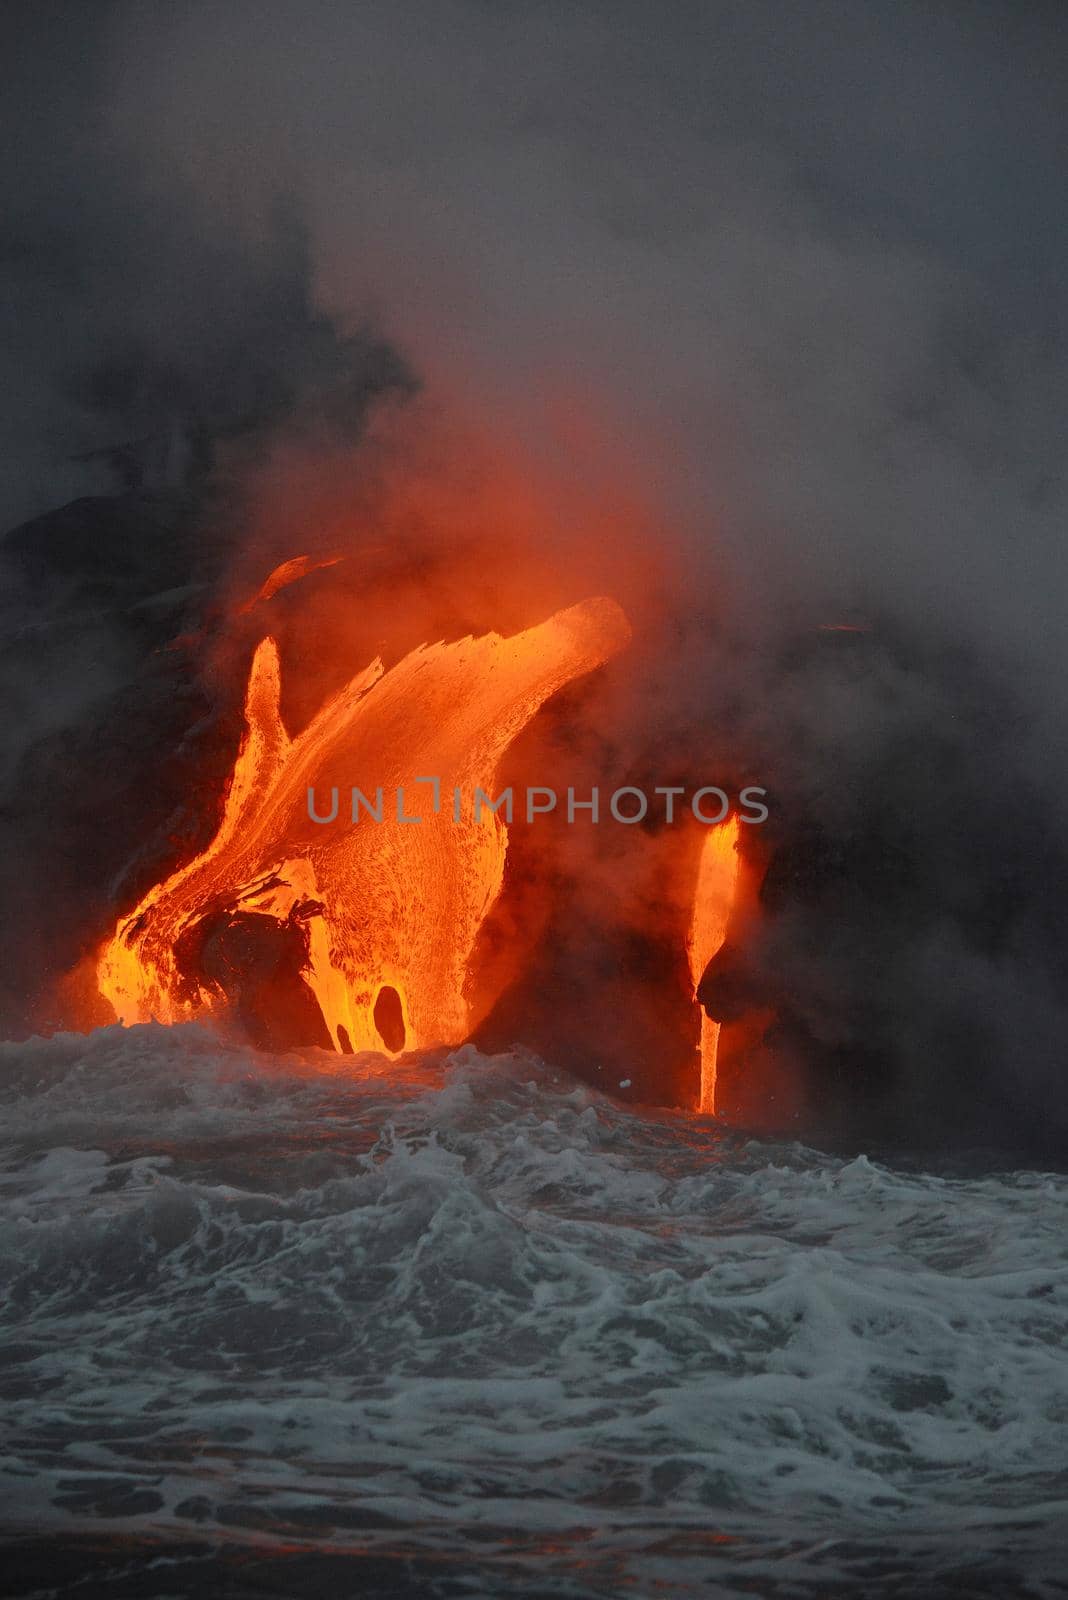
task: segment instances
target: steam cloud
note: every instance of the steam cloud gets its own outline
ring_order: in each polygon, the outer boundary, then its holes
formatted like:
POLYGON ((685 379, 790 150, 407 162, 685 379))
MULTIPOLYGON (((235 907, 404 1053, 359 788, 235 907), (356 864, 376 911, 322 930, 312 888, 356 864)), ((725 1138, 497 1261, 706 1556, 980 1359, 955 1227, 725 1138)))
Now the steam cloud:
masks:
MULTIPOLYGON (((168 641, 204 623, 249 574, 246 529, 270 527, 273 485, 376 482, 382 458, 353 451, 385 406, 469 423, 521 441, 565 499, 613 510, 590 531, 544 529, 543 565, 601 573, 637 542, 615 519, 620 481, 644 486, 665 576, 648 631, 661 641, 655 672, 596 702, 598 734, 632 772, 754 775, 776 794, 777 863, 742 981, 787 1009, 808 1051, 816 1107, 874 1105, 878 1125, 919 1136, 1064 1138, 1068 1101, 1061 1064, 1066 1018, 1064 663, 1065 210, 1060 202, 1068 84, 1065 16, 1047 5, 759 4, 705 6, 401 4, 386 8, 127 6, 8 13, 2 120, 21 163, 2 207, 8 385, 0 410, 6 540, 4 1009, 12 1028, 41 1023, 37 993, 77 956, 88 906, 105 907, 203 825, 189 781, 223 774, 236 715, 208 661, 198 679, 168 641), (74 512, 64 502, 123 491, 74 512)), ((397 527, 394 539, 432 575, 443 550, 397 527)), ((307 545, 342 537, 329 519, 309 517, 307 545)), ((351 553, 375 541, 370 521, 344 534, 351 553)))

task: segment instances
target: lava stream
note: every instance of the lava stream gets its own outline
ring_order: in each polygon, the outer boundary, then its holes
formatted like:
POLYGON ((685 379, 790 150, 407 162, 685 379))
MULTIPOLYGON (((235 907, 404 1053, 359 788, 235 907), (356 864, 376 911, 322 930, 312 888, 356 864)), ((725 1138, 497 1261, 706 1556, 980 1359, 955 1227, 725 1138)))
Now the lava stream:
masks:
POLYGON ((335 1050, 397 1050, 461 1042, 475 1023, 468 996, 469 965, 479 929, 501 888, 507 842, 507 824, 487 808, 476 822, 471 798, 478 787, 491 796, 500 757, 544 702, 564 685, 606 661, 629 640, 629 625, 615 601, 597 597, 556 613, 543 623, 507 639, 495 634, 418 648, 387 672, 378 659, 326 703, 300 735, 291 741, 279 716, 280 665, 275 642, 266 638, 254 653, 246 699, 246 734, 237 757, 218 832, 204 852, 151 890, 119 925, 98 959, 98 987, 123 1022, 177 1022, 222 1009, 228 996, 198 962, 182 959, 212 918, 264 916, 299 936, 305 952, 302 977, 316 999, 335 1050), (380 786, 386 798, 382 820, 349 821, 348 800, 354 785, 372 800, 380 786), (308 817, 308 790, 327 796, 336 785, 342 798, 337 821, 319 826, 308 817), (420 803, 420 823, 402 822, 392 806, 395 790, 405 786, 408 814, 420 803), (441 808, 434 813, 423 775, 440 779, 441 808), (455 787, 465 798, 458 822, 448 801, 455 787))
MULTIPOLYGON (((708 964, 724 943, 737 886, 739 863, 738 849, 739 825, 736 815, 708 830, 701 850, 688 945, 689 966, 695 993, 708 964)), ((720 1024, 707 1016, 702 1009, 700 1046, 701 1070, 698 1111, 714 1114, 720 1024)))

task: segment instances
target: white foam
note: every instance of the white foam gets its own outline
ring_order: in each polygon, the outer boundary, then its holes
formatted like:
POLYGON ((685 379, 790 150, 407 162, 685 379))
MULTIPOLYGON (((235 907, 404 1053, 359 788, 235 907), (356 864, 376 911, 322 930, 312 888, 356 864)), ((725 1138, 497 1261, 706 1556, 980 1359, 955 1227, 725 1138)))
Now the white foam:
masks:
POLYGON ((564 1576, 576 1528, 648 1582, 667 1565, 679 1592, 712 1529, 722 1573, 849 1576, 857 1552, 946 1551, 966 1537, 975 1553, 992 1543, 1040 1572, 1053 1561, 1068 1504, 1063 1447, 1068 1410, 1068 1181, 1030 1171, 954 1179, 731 1138, 679 1116, 622 1108, 527 1056, 482 1057, 465 1048, 443 1067, 356 1062, 357 1080, 313 1071, 337 1061, 269 1060, 222 1044, 205 1030, 150 1027, 0 1047, 4 1150, 0 1260, 6 1458, 0 1488, 8 1522, 185 1530, 223 1518, 230 1538, 255 1522, 259 1538, 297 1513, 325 1538, 354 1506, 403 1523, 408 1538, 436 1549, 466 1526, 559 1537, 564 1576), (132 1484, 146 1497, 122 1512, 132 1484))

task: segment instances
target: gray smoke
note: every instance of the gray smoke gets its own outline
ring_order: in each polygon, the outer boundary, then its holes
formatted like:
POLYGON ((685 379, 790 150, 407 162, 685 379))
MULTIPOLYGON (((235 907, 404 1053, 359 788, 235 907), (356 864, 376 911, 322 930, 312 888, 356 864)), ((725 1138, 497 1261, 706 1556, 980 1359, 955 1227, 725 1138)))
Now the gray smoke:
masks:
MULTIPOLYGON (((776 791, 780 864, 752 979, 787 1002, 797 1028, 860 1077, 893 1076, 915 1121, 951 1125, 961 1099, 988 1107, 980 1132, 1010 1109, 1032 1129, 1068 1126, 1060 1059, 1067 938, 1058 890, 1068 856, 1063 739, 1065 292, 1068 19, 1052 4, 829 3, 500 5, 400 0, 386 8, 276 5, 58 8, 6 19, 4 130, 19 162, 4 199, 5 347, 13 377, 0 410, 7 523, 117 484, 194 498, 191 583, 218 581, 202 537, 233 538, 243 481, 283 444, 310 455, 360 435, 377 398, 412 388, 408 368, 373 327, 399 340, 438 405, 492 418, 593 494, 626 459, 656 498, 671 550, 673 651, 642 694, 605 710, 607 736, 636 763, 733 761, 776 791), (607 447, 557 425, 560 396, 596 412, 607 447), (863 621, 854 647, 819 626, 863 621)), ((20 679, 19 721, 41 731, 84 718, 87 684, 124 682, 134 661, 108 625, 61 683, 20 679)))

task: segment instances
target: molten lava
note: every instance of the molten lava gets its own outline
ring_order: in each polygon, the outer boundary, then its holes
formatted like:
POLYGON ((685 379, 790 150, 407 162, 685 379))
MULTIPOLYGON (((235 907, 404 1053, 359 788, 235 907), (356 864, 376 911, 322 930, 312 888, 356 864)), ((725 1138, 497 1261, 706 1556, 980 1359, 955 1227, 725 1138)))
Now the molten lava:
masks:
MULTIPOLYGON (((724 943, 737 886, 739 865, 738 849, 739 825, 736 815, 709 829, 701 850, 688 943, 689 967, 695 993, 708 964, 724 943)), ((710 1114, 715 1112, 717 1060, 720 1025, 702 1011, 700 1047, 701 1071, 698 1110, 710 1114)))
POLYGON ((203 853, 152 889, 119 925, 98 960, 98 987, 123 1022, 187 1020, 226 1008, 231 998, 208 962, 189 958, 204 930, 222 920, 247 932, 259 917, 297 941, 303 954, 301 977, 316 1000, 335 1050, 387 1052, 461 1042, 479 1019, 472 1015, 469 966, 480 926, 501 889, 507 843, 506 822, 486 807, 476 819, 472 798, 477 788, 492 796, 497 766, 507 748, 550 695, 615 654, 630 638, 627 621, 613 600, 586 600, 509 639, 493 634, 418 648, 386 673, 378 659, 327 702, 300 735, 291 741, 279 717, 280 665, 275 642, 265 638, 254 654, 245 701, 246 733, 236 761, 218 833, 203 853), (379 822, 364 810, 351 822, 347 802, 354 786, 373 802, 380 787, 386 799, 379 822), (309 816, 308 790, 315 790, 320 815, 334 787, 343 798, 336 820, 320 825, 309 816), (404 788, 404 808, 392 804, 396 790, 404 788), (456 788, 464 799, 455 812, 450 800, 456 788))
POLYGON ((256 593, 238 609, 238 614, 246 614, 259 604, 270 599, 277 593, 312 572, 337 565, 343 558, 339 556, 332 556, 316 559, 301 554, 284 562, 275 567, 256 593))

